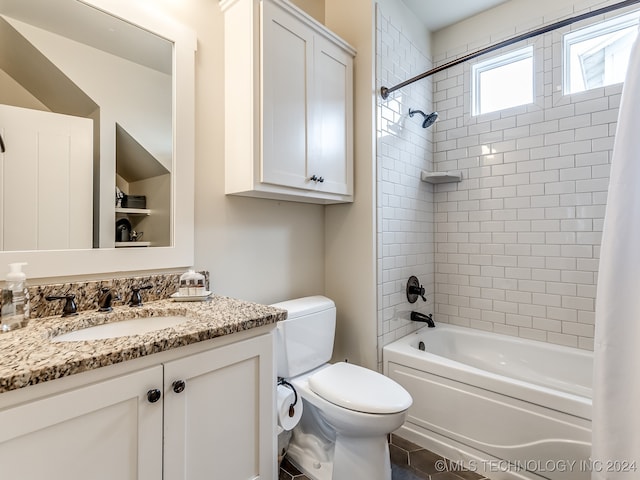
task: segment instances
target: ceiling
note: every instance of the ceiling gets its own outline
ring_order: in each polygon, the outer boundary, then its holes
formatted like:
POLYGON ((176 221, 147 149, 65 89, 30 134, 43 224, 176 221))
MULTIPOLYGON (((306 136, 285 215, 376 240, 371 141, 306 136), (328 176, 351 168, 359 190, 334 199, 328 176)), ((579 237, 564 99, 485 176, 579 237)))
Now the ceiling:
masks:
POLYGON ((0 14, 18 20, 99 49, 168 74, 172 73, 173 55, 171 43, 145 30, 76 0, 0 0, 0 14))
POLYGON ((424 23, 428 30, 433 32, 467 18, 505 2, 506 0, 450 0, 446 1, 440 0, 402 0, 410 10, 412 10, 420 20, 424 23))

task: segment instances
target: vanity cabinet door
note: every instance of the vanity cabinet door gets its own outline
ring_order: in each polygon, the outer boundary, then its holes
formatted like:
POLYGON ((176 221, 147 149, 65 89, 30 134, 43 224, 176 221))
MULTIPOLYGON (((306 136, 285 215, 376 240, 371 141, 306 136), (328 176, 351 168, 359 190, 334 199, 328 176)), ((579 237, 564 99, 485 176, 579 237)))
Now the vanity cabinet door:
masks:
POLYGON ((15 406, 0 411, 0 466, 2 478, 32 480, 40 479, 55 480, 157 480, 162 478, 162 401, 148 402, 148 391, 162 388, 162 365, 150 368, 15 406))
POLYGON ((251 479, 276 480, 276 449, 274 391, 276 381, 273 354, 273 334, 267 334, 166 363, 164 392, 165 430, 164 480, 247 480, 251 479))

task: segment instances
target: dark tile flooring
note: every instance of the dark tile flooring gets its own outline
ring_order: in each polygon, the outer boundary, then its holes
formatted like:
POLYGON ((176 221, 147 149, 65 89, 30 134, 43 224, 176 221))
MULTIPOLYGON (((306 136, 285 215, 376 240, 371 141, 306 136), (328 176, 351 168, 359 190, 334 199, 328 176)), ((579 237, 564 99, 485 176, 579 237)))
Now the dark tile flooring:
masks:
MULTIPOLYGON (((440 456, 418 446, 396 435, 390 435, 390 454, 392 466, 392 480, 483 480, 482 476, 470 471, 461 471, 457 466, 440 456)), ((285 458, 280 466, 279 480, 310 480, 285 458)), ((367 480, 365 479, 352 479, 356 480, 367 480)))

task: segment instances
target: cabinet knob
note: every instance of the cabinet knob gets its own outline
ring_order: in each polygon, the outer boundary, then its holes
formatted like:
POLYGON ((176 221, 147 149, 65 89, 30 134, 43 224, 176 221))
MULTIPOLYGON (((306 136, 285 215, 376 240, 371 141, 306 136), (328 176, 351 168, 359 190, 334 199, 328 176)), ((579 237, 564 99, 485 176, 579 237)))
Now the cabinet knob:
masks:
POLYGON ((156 403, 161 397, 161 391, 158 389, 152 389, 147 392, 147 398, 150 403, 156 403))
POLYGON ((185 387, 185 382, 182 380, 178 380, 173 382, 172 386, 175 393, 180 393, 184 391, 185 387))
POLYGON ((324 182, 324 178, 322 177, 320 177, 316 180, 320 183, 323 183, 324 182))

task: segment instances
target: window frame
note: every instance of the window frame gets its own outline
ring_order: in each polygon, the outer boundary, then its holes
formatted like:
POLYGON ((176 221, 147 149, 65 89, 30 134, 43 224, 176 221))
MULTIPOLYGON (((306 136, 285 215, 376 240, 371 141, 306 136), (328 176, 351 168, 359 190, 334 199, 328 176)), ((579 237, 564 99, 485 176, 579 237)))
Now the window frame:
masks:
POLYGON ((562 40, 563 54, 562 52, 563 64, 562 72, 563 74, 563 95, 569 95, 583 93, 591 90, 617 84, 623 82, 617 82, 597 87, 593 87, 589 88, 585 86, 584 90, 571 92, 571 46, 583 42, 621 30, 635 26, 640 27, 640 10, 635 10, 619 16, 610 18, 569 32, 564 34, 562 40))
POLYGON ((528 45, 474 64, 471 69, 471 99, 472 103, 471 116, 478 116, 497 112, 508 109, 530 104, 535 102, 535 54, 534 45, 528 45), (489 112, 482 112, 480 108, 481 106, 481 74, 488 71, 527 59, 531 59, 531 101, 529 102, 511 106, 489 112))

